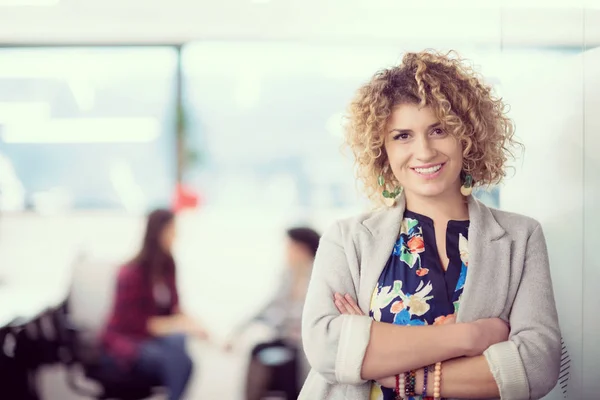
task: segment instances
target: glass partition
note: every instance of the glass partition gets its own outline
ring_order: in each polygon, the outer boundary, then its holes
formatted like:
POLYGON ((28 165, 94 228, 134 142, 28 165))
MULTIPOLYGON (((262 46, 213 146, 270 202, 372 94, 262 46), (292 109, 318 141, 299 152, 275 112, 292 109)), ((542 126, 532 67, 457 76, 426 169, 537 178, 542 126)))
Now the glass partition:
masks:
POLYGON ((125 209, 138 212, 157 205, 167 205, 171 201, 175 178, 174 94, 177 54, 174 48, 54 48, 0 49, 0 189, 2 193, 1 209, 5 211, 31 209, 42 212, 62 209, 125 209))

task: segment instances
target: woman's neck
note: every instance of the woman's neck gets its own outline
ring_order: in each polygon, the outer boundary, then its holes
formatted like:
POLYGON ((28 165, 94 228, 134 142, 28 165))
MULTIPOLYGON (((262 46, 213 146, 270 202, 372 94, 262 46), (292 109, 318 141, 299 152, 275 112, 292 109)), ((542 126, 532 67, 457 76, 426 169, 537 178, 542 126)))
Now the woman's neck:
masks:
POLYGON ((433 220, 447 221, 450 220, 469 220, 468 207, 468 200, 459 192, 449 194, 442 196, 433 197, 419 196, 414 196, 406 192, 406 209, 419 214, 427 216, 433 220))

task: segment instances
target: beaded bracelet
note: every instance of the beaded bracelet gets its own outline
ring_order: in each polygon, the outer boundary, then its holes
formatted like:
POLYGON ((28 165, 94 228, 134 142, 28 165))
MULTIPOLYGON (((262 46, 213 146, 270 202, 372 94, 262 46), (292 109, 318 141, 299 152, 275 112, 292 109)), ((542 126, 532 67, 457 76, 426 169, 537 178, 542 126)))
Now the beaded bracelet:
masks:
POLYGON ((396 375, 396 395, 397 393, 396 399, 399 400, 404 399, 405 387, 405 374, 403 373, 401 374, 396 375))
POLYGON ((406 385, 405 390, 405 394, 407 398, 413 397, 416 395, 415 390, 415 372, 416 371, 412 370, 406 374, 405 385, 406 385))
POLYGON ((428 375, 429 368, 430 367, 426 366, 424 368, 424 375, 423 386, 422 397, 425 398, 427 397, 428 375))
POLYGON ((435 364, 434 383, 434 391, 433 396, 435 400, 441 400, 441 382, 442 364, 443 363, 439 362, 435 364))

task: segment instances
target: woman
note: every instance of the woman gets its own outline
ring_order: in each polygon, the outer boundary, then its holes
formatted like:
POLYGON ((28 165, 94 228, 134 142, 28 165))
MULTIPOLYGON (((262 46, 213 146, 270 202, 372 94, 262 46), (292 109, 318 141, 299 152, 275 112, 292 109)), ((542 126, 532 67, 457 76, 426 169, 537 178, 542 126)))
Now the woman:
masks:
POLYGON ((530 218, 486 207, 471 196, 472 186, 496 184, 503 178, 505 164, 513 144, 513 126, 500 99, 495 98, 479 76, 450 55, 423 52, 405 54, 401 65, 381 71, 360 89, 351 105, 346 138, 355 155, 359 174, 370 198, 388 202, 383 209, 338 222, 324 234, 315 261, 303 315, 303 339, 306 355, 313 368, 299 398, 304 399, 381 399, 433 397, 438 398, 469 398, 540 399, 555 386, 559 371, 561 343, 544 235, 539 223, 530 218))
POLYGON ((167 210, 156 210, 149 215, 142 248, 138 255, 130 262, 121 268, 118 275, 116 292, 111 316, 102 336, 102 343, 106 351, 105 367, 109 369, 117 368, 120 372, 156 385, 166 387, 170 400, 181 399, 191 375, 193 363, 185 348, 184 334, 193 334, 206 339, 206 332, 190 318, 181 312, 176 284, 176 271, 175 264, 171 251, 175 235, 175 221, 174 214, 167 210))
MULTIPOLYGON (((298 398, 299 390, 306 376, 306 371, 301 342, 301 316, 308 284, 317 248, 319 244, 320 236, 316 231, 307 227, 298 227, 287 230, 286 256, 288 268, 284 272, 276 294, 270 302, 254 319, 261 321, 272 327, 277 334, 276 340, 256 345, 251 353, 251 358, 247 373, 246 386, 246 400, 260 400, 266 395, 268 391, 275 390, 285 393, 287 399, 294 400, 298 398)), ((229 343, 225 348, 231 348, 229 343)))

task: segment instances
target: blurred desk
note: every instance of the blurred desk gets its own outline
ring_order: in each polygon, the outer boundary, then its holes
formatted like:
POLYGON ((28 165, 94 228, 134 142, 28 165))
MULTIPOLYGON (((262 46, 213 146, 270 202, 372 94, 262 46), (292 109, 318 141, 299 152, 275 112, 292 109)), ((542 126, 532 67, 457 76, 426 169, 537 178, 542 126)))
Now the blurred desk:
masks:
POLYGON ((46 282, 42 285, 19 285, 3 284, 0 288, 0 327, 17 326, 22 326, 34 320, 47 311, 60 305, 67 299, 70 285, 65 285, 63 281, 57 284, 54 282, 46 282))
POLYGON ((60 250, 46 243, 27 243, 27 246, 17 246, 13 243, 4 242, 0 248, 0 327, 14 324, 26 323, 34 319, 49 309, 56 307, 65 301, 70 291, 74 261, 74 253, 67 247, 60 250))
POLYGON ((44 253, 10 255, 0 253, 0 263, 2 270, 0 289, 0 375, 3 379, 0 397, 5 398, 29 400, 38 400, 37 373, 42 365, 58 362, 58 354, 42 327, 49 317, 62 308, 69 296, 73 261, 71 257, 51 257, 43 261, 44 253))

